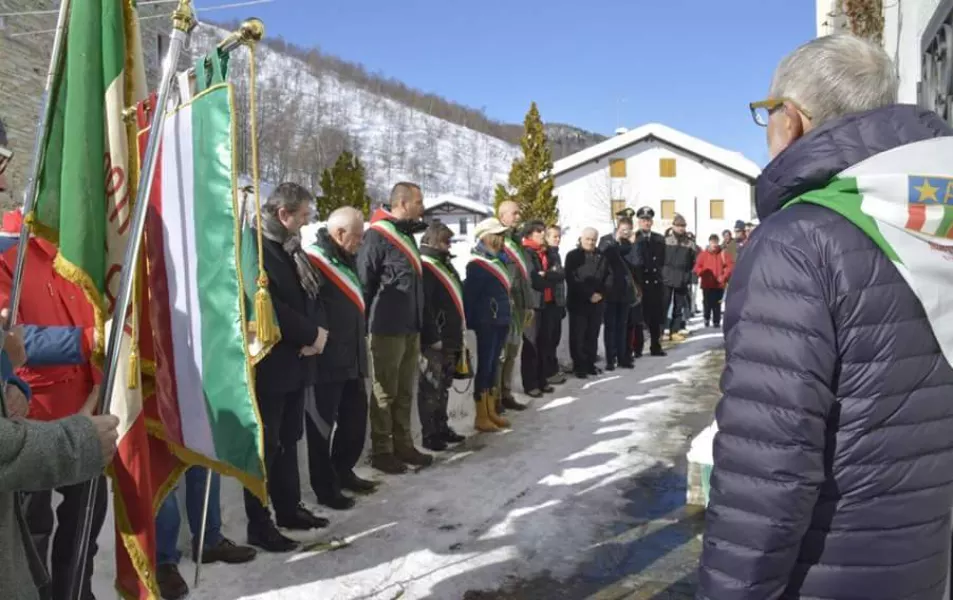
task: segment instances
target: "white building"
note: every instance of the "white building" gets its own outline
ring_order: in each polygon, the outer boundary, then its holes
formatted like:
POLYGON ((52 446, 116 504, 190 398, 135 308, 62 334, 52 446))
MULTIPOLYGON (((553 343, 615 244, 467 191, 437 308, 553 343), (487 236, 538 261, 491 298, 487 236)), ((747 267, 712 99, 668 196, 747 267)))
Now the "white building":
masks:
POLYGON ((555 162, 553 171, 560 214, 560 223, 564 229, 562 248, 564 253, 576 245, 580 231, 587 226, 595 227, 601 236, 614 230, 614 214, 627 207, 636 210, 643 205, 655 210, 656 231, 662 232, 669 227, 676 213, 681 214, 702 245, 710 234, 733 228, 736 220, 751 221, 755 214, 753 203, 753 184, 761 169, 740 153, 721 148, 661 124, 651 123, 630 131, 621 130, 616 136, 555 162))
MULTIPOLYGON (((953 25, 953 0, 893 0, 884 4, 883 12, 884 20, 883 45, 897 66, 900 79, 900 102, 918 104, 936 111, 953 125, 953 25)), ((817 36, 848 30, 847 20, 842 10, 842 0, 816 0, 817 36)))
POLYGON ((424 217, 425 222, 439 221, 449 227, 454 233, 454 239, 462 238, 471 239, 473 227, 482 220, 493 215, 493 208, 487 204, 467 198, 446 194, 438 196, 425 198, 424 203, 425 208, 424 217))

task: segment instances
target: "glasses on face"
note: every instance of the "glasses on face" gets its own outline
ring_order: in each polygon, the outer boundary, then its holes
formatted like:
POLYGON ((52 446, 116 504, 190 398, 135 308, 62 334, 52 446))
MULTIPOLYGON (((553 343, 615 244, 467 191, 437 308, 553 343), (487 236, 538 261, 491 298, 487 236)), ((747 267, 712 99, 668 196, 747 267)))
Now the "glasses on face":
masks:
POLYGON ((790 98, 781 98, 771 98, 755 102, 749 103, 749 107, 752 117, 756 124, 762 127, 767 127, 770 116, 786 103, 791 105, 804 115, 806 118, 811 119, 810 113, 790 98))
POLYGON ((0 145, 0 174, 3 174, 6 169, 9 165, 12 160, 13 154, 12 150, 10 150, 0 145))

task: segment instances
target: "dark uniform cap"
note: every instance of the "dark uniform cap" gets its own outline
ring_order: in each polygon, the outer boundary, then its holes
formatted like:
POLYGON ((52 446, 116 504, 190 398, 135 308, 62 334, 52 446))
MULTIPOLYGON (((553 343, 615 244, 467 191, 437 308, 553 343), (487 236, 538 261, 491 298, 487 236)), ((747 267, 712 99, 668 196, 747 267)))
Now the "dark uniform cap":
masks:
POLYGON ((642 219, 654 219, 655 214, 653 209, 647 206, 643 206, 638 210, 636 214, 637 218, 642 219))
POLYGON ((626 207, 616 213, 616 217, 624 218, 628 218, 630 219, 635 215, 635 211, 630 207, 626 207))

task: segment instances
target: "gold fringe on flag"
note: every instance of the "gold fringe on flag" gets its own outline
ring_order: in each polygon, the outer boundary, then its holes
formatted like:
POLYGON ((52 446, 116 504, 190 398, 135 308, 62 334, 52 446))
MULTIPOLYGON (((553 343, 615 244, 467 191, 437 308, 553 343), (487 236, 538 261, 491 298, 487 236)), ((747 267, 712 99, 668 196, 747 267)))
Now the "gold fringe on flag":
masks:
POLYGON ((252 40, 247 43, 249 51, 250 69, 250 97, 252 173, 255 202, 255 212, 257 232, 258 260, 259 270, 257 280, 257 289, 254 301, 255 320, 257 329, 257 338, 262 347, 268 347, 280 340, 280 333, 276 325, 273 303, 268 288, 269 280, 264 268, 259 169, 259 163, 257 133, 257 107, 256 42, 252 40))

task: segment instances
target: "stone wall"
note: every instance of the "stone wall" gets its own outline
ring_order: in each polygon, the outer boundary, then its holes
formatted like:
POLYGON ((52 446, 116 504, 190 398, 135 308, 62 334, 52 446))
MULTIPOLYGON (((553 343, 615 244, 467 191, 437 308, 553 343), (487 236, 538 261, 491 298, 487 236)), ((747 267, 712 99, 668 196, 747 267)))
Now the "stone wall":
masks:
MULTIPOLYGON (((0 117, 6 128, 11 149, 15 152, 15 158, 7 172, 11 188, 0 194, 0 207, 6 208, 20 203, 27 177, 33 150, 36 120, 43 87, 49 64, 57 18, 58 0, 0 0, 0 117)), ((171 15, 176 3, 171 1, 167 3, 140 5, 139 14, 149 87, 156 87, 159 75, 159 35, 163 36, 163 47, 168 48, 168 37, 171 31, 171 15)), ((190 59, 184 56, 180 63, 182 68, 188 65, 190 59)))

